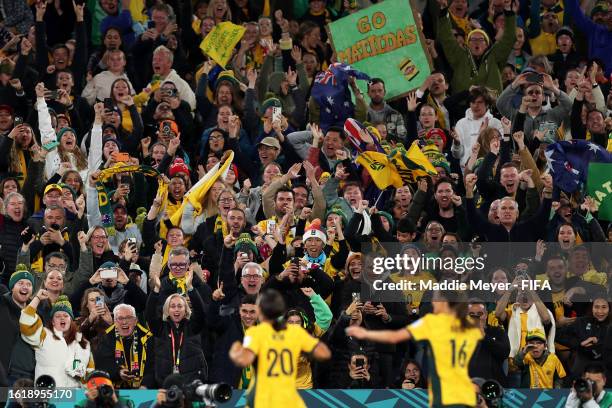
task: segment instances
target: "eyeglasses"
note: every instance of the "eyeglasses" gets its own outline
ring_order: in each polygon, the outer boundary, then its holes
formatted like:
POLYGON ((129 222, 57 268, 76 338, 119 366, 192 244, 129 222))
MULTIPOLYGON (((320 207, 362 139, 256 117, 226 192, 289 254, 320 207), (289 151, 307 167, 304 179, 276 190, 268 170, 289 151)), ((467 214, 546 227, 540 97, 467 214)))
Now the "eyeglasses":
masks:
POLYGON ((257 274, 244 274, 246 275, 242 275, 242 277, 248 280, 251 279, 251 280, 255 280, 261 278, 261 276, 257 274))
POLYGON ((116 318, 115 321, 122 322, 129 322, 135 320, 135 317, 133 316, 121 316, 116 318))
POLYGON ((539 91, 535 90, 531 91, 529 91, 528 90, 527 95, 539 95, 543 94, 539 91))
POLYGON ((169 268, 174 269, 183 269, 187 268, 189 264, 186 262, 178 262, 176 263, 171 263, 168 264, 169 268))
POLYGON ((469 313, 468 315, 472 318, 477 319, 481 318, 484 314, 483 312, 477 312, 473 313, 469 313))
POLYGON ((474 43, 484 43, 487 41, 483 38, 475 38, 473 37, 469 39, 469 42, 474 43))
POLYGON ((219 198, 219 200, 218 201, 222 203, 229 203, 235 201, 233 197, 232 199, 231 197, 229 198, 219 198))
POLYGON ((222 140, 225 138, 221 135, 210 135, 209 138, 211 140, 222 140))
POLYGON ((65 271, 66 267, 66 265, 64 264, 59 264, 47 263, 46 266, 49 270, 54 270, 65 271))

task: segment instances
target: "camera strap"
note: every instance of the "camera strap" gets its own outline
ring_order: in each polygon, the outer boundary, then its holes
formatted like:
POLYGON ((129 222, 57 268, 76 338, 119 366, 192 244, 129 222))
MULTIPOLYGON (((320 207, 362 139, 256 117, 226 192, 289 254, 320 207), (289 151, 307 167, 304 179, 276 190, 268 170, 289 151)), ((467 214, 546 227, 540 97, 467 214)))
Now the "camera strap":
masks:
POLYGON ((179 373, 180 359, 180 353, 183 342, 184 336, 184 331, 182 331, 180 337, 179 341, 178 348, 176 347, 175 342, 174 330, 170 329, 170 333, 172 349, 173 361, 174 366, 173 367, 173 373, 177 374, 179 373))

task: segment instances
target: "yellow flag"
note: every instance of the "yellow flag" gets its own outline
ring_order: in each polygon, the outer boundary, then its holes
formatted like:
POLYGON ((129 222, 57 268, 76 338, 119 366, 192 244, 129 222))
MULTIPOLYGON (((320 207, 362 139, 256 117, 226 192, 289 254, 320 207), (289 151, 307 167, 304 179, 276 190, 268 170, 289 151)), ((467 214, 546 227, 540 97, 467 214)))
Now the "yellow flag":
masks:
POLYGON ((395 166, 404 183, 411 183, 416 181, 418 177, 437 174, 438 173, 420 149, 416 141, 414 142, 407 151, 402 147, 392 150, 389 156, 390 163, 395 166))
POLYGON ((225 67, 232 55, 233 50, 236 45, 241 39, 247 28, 228 22, 222 22, 214 27, 210 33, 203 39, 200 45, 201 50, 221 66, 225 68, 225 67))
POLYGON ((363 166, 367 170, 376 186, 381 190, 384 190, 391 185, 397 188, 401 187, 403 185, 402 180, 397 170, 389 161, 386 155, 383 153, 372 151, 364 151, 358 155, 355 161, 363 166))
POLYGON ((174 212, 174 213, 170 218, 170 220, 174 226, 180 225, 183 211, 186 204, 188 201, 194 208, 194 215, 200 215, 203 209, 203 203, 209 190, 217 180, 220 177, 226 173, 233 160, 234 152, 230 151, 229 157, 225 160, 224 164, 218 163, 201 178, 185 195, 180 208, 174 212))

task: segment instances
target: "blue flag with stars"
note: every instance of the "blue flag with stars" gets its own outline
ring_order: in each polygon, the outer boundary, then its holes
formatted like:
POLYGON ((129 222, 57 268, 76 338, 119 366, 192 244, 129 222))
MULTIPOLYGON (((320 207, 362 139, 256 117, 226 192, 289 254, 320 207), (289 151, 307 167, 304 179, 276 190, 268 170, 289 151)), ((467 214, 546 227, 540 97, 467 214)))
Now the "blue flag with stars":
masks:
POLYGON ((343 127, 345 120, 354 115, 354 107, 351 100, 351 96, 348 85, 351 76, 357 79, 370 79, 368 75, 352 68, 344 63, 334 63, 329 66, 327 70, 316 75, 312 89, 311 94, 314 99, 320 107, 320 113, 319 126, 325 132, 329 127, 334 126, 343 127))
POLYGON ((569 141, 562 141, 549 145, 546 150, 545 154, 548 161, 548 168, 553 178, 554 185, 568 193, 572 193, 583 188, 586 183, 589 163, 597 162, 604 163, 612 163, 612 154, 597 144, 583 140, 573 140, 569 141))

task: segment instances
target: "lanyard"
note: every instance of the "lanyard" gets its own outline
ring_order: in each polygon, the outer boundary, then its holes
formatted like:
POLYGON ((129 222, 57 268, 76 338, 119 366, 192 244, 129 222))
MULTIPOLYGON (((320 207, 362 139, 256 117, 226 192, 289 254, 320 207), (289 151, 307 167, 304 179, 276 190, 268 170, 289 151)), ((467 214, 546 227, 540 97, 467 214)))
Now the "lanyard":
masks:
POLYGON ((183 341, 184 336, 184 332, 181 332, 178 348, 175 347, 175 341, 174 332, 171 328, 170 333, 171 340, 172 346, 172 350, 174 366, 174 373, 178 373, 180 362, 180 351, 183 341))

